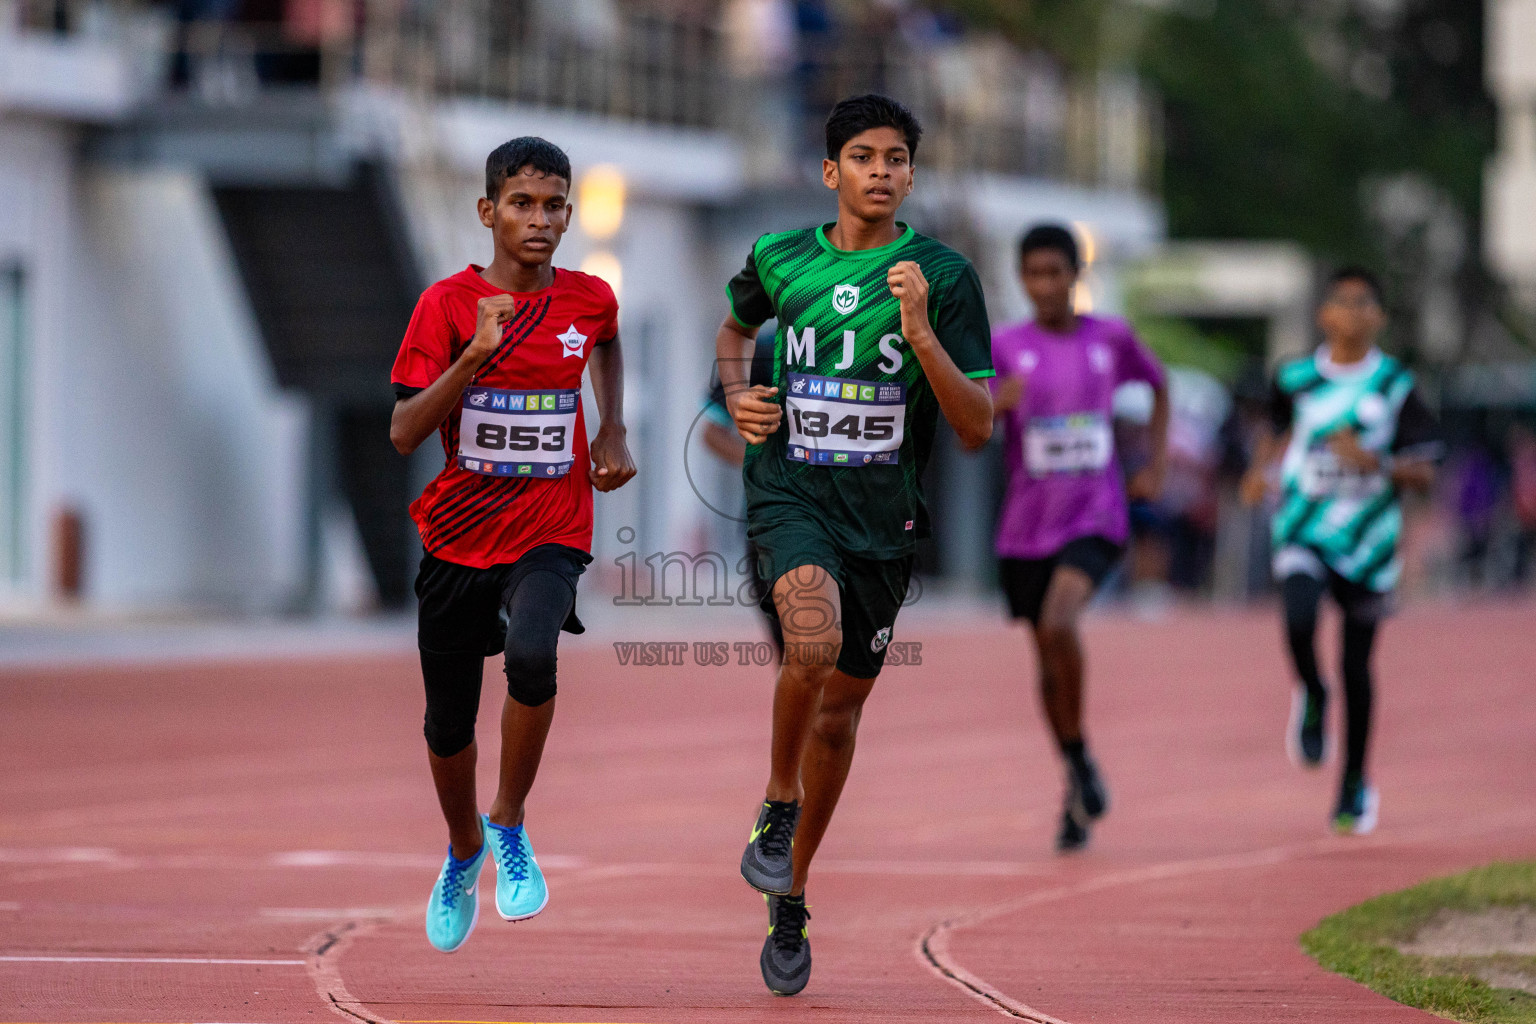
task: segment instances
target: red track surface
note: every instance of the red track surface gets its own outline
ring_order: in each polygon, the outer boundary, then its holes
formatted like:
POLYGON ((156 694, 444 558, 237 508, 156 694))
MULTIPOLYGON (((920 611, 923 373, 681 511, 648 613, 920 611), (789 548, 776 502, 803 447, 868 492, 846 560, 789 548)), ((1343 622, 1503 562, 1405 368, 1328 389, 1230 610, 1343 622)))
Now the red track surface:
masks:
MULTIPOLYGON (((528 823, 552 885, 550 908, 534 922, 506 925, 488 907, 472 940, 451 958, 430 950, 420 914, 445 842, 425 771, 416 667, 410 658, 0 674, 0 957, 124 960, 0 959, 0 1021, 311 1022, 342 1015, 365 1020, 683 1022, 1056 1019, 1072 1022, 1433 1020, 1320 970, 1298 950, 1296 935, 1329 912, 1422 878, 1503 857, 1536 855, 1536 612, 1529 606, 1418 607, 1389 625, 1381 645, 1375 775, 1383 794, 1382 828, 1368 840, 1324 835, 1335 776, 1293 770, 1281 749, 1289 695, 1277 624, 1270 614, 1181 614, 1158 625, 1108 617, 1089 626, 1092 737, 1116 800, 1089 853, 1067 860, 1048 853, 1061 784, 1035 711, 1023 637, 989 621, 966 633, 910 624, 901 639, 924 641, 923 666, 888 670, 865 717, 855 769, 810 885, 816 967, 809 990, 792 1001, 767 995, 755 965, 766 915, 735 869, 766 771, 769 681, 767 669, 620 668, 611 648, 593 644, 562 655, 560 709, 528 823)), ((481 723, 494 722, 502 690, 491 664, 481 723)))

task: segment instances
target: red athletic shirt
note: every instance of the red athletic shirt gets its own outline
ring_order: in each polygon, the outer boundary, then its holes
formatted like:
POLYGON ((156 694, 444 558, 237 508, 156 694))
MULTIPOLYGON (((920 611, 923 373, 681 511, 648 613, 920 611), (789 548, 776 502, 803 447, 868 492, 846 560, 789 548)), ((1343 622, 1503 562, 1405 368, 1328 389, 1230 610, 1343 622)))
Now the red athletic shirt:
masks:
MULTIPOLYGON (((588 448, 579 401, 572 445, 575 462, 568 474, 551 479, 481 475, 458 466, 461 401, 439 428, 446 464, 409 509, 427 551, 440 559, 475 568, 510 563, 535 546, 554 542, 590 552, 593 517, 588 448)), ((515 293, 516 313, 504 326, 500 346, 472 378, 471 385, 508 390, 578 389, 593 346, 611 341, 617 333, 617 301, 611 288, 599 277, 557 268, 552 286, 532 293, 515 293)), ((485 281, 474 264, 428 288, 419 299, 391 373, 400 396, 428 387, 458 358, 475 334, 478 299, 504 293, 485 281)))

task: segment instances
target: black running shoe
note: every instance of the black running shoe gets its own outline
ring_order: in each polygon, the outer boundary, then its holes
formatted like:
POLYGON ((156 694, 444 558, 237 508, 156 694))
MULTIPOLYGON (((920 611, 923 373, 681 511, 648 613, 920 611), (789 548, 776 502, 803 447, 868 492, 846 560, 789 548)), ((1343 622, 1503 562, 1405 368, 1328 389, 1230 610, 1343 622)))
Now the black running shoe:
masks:
POLYGON ((1377 790, 1368 784, 1363 775, 1356 773, 1347 773, 1342 780, 1340 796, 1333 817, 1333 830, 1339 834, 1368 835, 1376 828, 1379 809, 1379 796, 1377 790))
POLYGON ((1071 777, 1070 785, 1076 788, 1076 796, 1082 811, 1090 821, 1097 820, 1107 811, 1109 803, 1109 796, 1105 785, 1094 761, 1084 753, 1079 761, 1071 765, 1069 773, 1071 777))
POLYGON ((1293 706, 1287 733, 1287 751, 1293 763, 1308 768, 1320 767, 1325 758, 1325 726, 1326 692, 1321 690, 1314 695, 1306 687, 1298 687, 1293 697, 1293 706))
POLYGON ((788 894, 792 886, 793 869, 792 858, 793 840, 800 812, 799 802, 766 801, 763 805, 741 860, 741 873, 745 880, 757 890, 766 894, 782 896, 788 894))
POLYGON ((1063 810, 1060 828, 1056 840, 1056 850, 1060 853, 1070 853, 1080 850, 1086 846, 1089 840, 1090 834, 1085 815, 1081 816, 1080 812, 1069 805, 1063 810))
POLYGON ((803 892, 800 897, 765 894, 769 915, 769 932, 760 955, 760 968, 765 984, 776 996, 795 996, 807 986, 811 970, 811 953, 806 924, 810 917, 803 892))

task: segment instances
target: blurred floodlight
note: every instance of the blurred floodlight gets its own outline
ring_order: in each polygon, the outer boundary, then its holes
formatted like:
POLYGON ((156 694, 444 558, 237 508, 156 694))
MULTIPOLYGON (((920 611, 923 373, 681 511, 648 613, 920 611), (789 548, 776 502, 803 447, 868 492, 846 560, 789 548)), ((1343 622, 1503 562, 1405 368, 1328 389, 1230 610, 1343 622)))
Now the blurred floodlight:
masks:
POLYGON ((1080 277, 1074 288, 1073 295, 1073 309, 1075 314, 1085 314, 1093 312, 1093 296, 1086 277, 1080 277))
POLYGON ((1097 240, 1091 225, 1083 221, 1073 221, 1072 226, 1076 233, 1079 241, 1081 262, 1084 269, 1090 268, 1097 259, 1097 240))
POLYGON ((579 181, 576 209, 579 226, 592 239, 605 240, 617 234, 623 220, 626 195, 626 182, 619 169, 611 165, 598 165, 588 170, 579 181))
POLYGON ((617 297, 621 298, 622 284, 622 266, 618 259, 610 252, 600 250, 591 253, 584 259, 580 267, 581 271, 598 277, 608 283, 617 297))

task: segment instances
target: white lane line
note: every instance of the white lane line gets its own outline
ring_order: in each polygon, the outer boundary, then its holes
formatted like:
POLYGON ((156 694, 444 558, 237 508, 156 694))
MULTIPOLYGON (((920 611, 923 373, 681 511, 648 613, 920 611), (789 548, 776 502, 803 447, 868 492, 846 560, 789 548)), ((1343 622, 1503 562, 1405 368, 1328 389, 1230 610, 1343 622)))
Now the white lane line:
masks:
MULTIPOLYGON (((442 865, 442 856, 417 853, 333 850, 297 850, 239 856, 215 853, 159 853, 133 854, 107 848, 83 847, 37 847, 33 848, 0 848, 0 864, 31 865, 101 865, 119 869, 225 869, 248 870, 255 868, 302 869, 323 868, 360 868, 386 870, 435 871, 442 865)), ((580 869, 588 862, 581 856, 549 854, 540 856, 540 866, 552 870, 580 869)))
POLYGON ((147 957, 64 956, 0 955, 0 962, 35 963, 117 963, 220 965, 260 965, 305 966, 306 960, 279 959, 203 958, 147 957))
POLYGON ((835 860, 815 863, 817 873, 955 876, 1036 876, 1051 873, 1054 869, 1051 864, 1039 862, 977 861, 907 861, 835 860))
POLYGON ((19 911, 21 908, 21 903, 14 901, 0 901, 0 911, 19 911))
MULTIPOLYGON (((338 868, 416 871, 436 871, 443 864, 441 856, 417 853, 343 850, 293 850, 243 856, 212 853, 166 853, 132 854, 108 848, 82 847, 39 847, 35 848, 0 848, 0 864, 35 865, 97 865, 126 870, 176 869, 181 870, 321 869, 338 868)), ((817 864, 817 872, 843 874, 1006 877, 1048 874, 1052 869, 1046 863, 979 860, 937 860, 887 861, 868 859, 831 859, 817 864)), ((544 870, 575 871, 597 875, 672 874, 710 874, 728 861, 694 863, 686 862, 596 863, 580 855, 540 854, 539 863, 544 870)), ((367 913, 346 909, 324 914, 333 921, 367 913)), ((0 909, 15 909, 2 902, 0 909)))
POLYGON ((340 957, 356 938, 373 930, 379 924, 377 920, 338 922, 334 927, 325 929, 312 936, 303 946, 310 954, 305 966, 320 998, 332 1012, 354 1024, 395 1024, 389 1018, 380 1016, 371 1011, 348 990, 339 970, 340 957))
MULTIPOLYGON (((434 870, 441 867, 443 860, 442 856, 410 853, 322 850, 298 850, 271 854, 265 858, 266 864, 275 867, 305 868, 350 867, 387 869, 434 870)), ((584 867, 587 860, 578 856, 549 854, 539 856, 540 867, 558 870, 584 867)))
POLYGON ((119 863, 125 859, 115 851, 110 849, 89 847, 46 847, 34 848, 0 849, 0 863, 41 864, 68 863, 119 863))
POLYGON ((1525 826, 1536 817, 1528 808, 1518 808, 1444 826, 1433 825, 1365 837, 1329 836, 1315 840, 1236 853, 1158 863, 1111 873, 1074 884, 1051 887, 935 923, 920 936, 913 951, 925 968, 1002 1015, 1041 1024, 1070 1024, 1013 998, 960 965, 948 948, 953 933, 1035 906, 1124 885, 1179 878, 1198 874, 1268 866, 1313 856, 1481 835, 1515 826, 1525 826))

